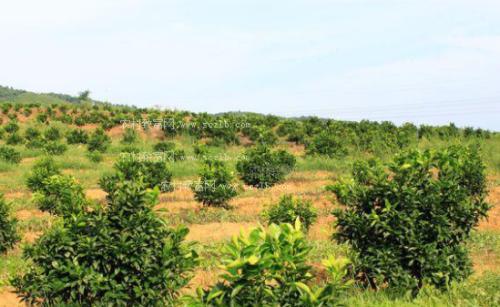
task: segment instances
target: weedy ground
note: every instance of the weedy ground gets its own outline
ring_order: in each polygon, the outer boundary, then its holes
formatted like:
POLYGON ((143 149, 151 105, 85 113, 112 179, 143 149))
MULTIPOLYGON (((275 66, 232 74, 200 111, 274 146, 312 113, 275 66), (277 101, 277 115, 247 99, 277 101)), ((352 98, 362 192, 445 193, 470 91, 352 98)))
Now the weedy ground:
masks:
MULTIPOLYGON (((313 248, 311 262, 314 266, 329 255, 343 256, 349 251, 347 246, 337 244, 331 240, 334 220, 329 212, 337 205, 331 194, 325 190, 325 186, 349 174, 350 165, 354 160, 368 158, 366 154, 354 155, 341 159, 303 158, 304 148, 290 144, 280 145, 299 156, 297 167, 284 182, 269 189, 259 190, 241 186, 240 194, 230 202, 231 210, 205 208, 195 201, 187 183, 195 179, 201 163, 188 158, 193 156, 191 138, 182 136, 173 139, 178 148, 184 149, 188 157, 186 161, 170 163, 177 189, 169 193, 163 193, 156 208, 159 214, 171 225, 184 224, 190 228, 188 239, 198 242, 198 249, 204 260, 186 292, 190 292, 198 286, 207 286, 217 281, 220 247, 232 236, 264 222, 260 214, 266 205, 277 201, 282 194, 291 193, 312 201, 318 210, 319 219, 312 227, 308 235, 313 248)), ((454 285, 446 293, 425 288, 415 300, 405 296, 396 296, 386 291, 377 292, 353 288, 345 304, 349 306, 492 306, 500 302, 500 154, 500 138, 495 136, 484 143, 483 154, 486 163, 490 189, 489 201, 492 206, 489 219, 482 222, 468 243, 474 263, 475 273, 467 282, 454 285)), ((56 221, 54 217, 38 210, 31 200, 32 195, 25 186, 26 177, 36 160, 43 152, 36 150, 28 150, 23 146, 15 146, 22 154, 23 160, 18 166, 0 162, 0 191, 11 204, 14 215, 18 218, 22 241, 15 249, 0 257, 0 306, 21 306, 9 286, 9 277, 23 271, 25 263, 21 256, 23 245, 32 242, 56 221)), ((85 188, 87 196, 97 202, 103 202, 106 195, 98 186, 98 181, 101 176, 112 171, 112 166, 120 154, 121 129, 113 128, 110 133, 114 142, 99 164, 91 162, 85 155, 87 149, 82 145, 69 145, 65 155, 54 157, 65 173, 73 175, 85 188)), ((245 148, 241 146, 214 149, 212 153, 228 157, 227 163, 232 170, 238 156, 245 148)), ((143 151, 151 151, 157 139, 157 132, 149 130, 134 146, 143 151)), ((445 146, 450 142, 434 140, 420 142, 420 148, 437 148, 445 146)), ((390 159, 388 154, 381 159, 390 159)))

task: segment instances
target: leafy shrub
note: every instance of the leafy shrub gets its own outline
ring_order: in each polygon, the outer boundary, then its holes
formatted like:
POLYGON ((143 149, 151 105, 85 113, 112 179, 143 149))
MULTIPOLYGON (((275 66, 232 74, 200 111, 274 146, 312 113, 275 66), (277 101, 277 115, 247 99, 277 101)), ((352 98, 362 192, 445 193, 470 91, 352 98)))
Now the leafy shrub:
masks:
POLYGON ((43 147, 46 153, 48 154, 57 155, 61 155, 67 150, 67 146, 65 144, 53 141, 54 142, 49 142, 45 144, 44 145, 43 147))
POLYGON ((86 153, 87 158, 92 162, 97 163, 101 162, 103 159, 103 157, 101 153, 97 151, 90 151, 86 153))
POLYGON ((117 172, 114 174, 103 177, 100 181, 101 186, 103 190, 109 193, 115 190, 120 181, 129 180, 133 180, 136 178, 143 177, 144 183, 148 188, 160 187, 163 192, 173 191, 173 186, 171 185, 172 177, 172 173, 168 169, 165 162, 161 161, 140 161, 131 157, 123 157, 115 163, 114 168, 117 172))
POLYGON ((168 160, 173 162, 182 161, 186 160, 186 154, 184 150, 182 149, 174 149, 174 150, 167 152, 167 158, 168 160))
POLYGON ((203 144, 196 144, 193 146, 193 150, 196 157, 203 157, 207 156, 209 152, 208 147, 207 145, 203 144))
POLYGON ((9 205, 5 202, 3 194, 0 194, 0 254, 5 253, 9 249, 13 247, 20 239, 19 235, 17 234, 16 227, 17 221, 15 218, 11 218, 9 214, 9 205))
POLYGON ((8 133, 14 133, 18 131, 19 131, 19 125, 14 121, 10 121, 9 123, 5 125, 4 130, 8 133))
POLYGON ((110 142, 111 144, 111 139, 105 133, 103 129, 97 128, 94 132, 90 137, 88 141, 88 150, 91 151, 96 151, 105 152, 109 146, 110 142))
POLYGON ((21 144, 25 141, 24 140, 20 134, 16 132, 11 134, 6 138, 6 144, 9 145, 16 145, 21 144))
POLYGON ((131 144, 137 141, 138 136, 136 131, 132 128, 128 127, 126 128, 125 128, 123 137, 121 141, 121 143, 126 144, 131 144))
POLYGON ((171 142, 160 142, 154 145, 154 150, 158 152, 165 152, 169 151, 174 150, 176 146, 175 143, 171 142))
POLYGON ((49 118, 48 114, 44 113, 39 113, 36 118, 37 121, 41 123, 47 123, 48 121, 48 116, 49 118))
POLYGON ((86 131, 85 131, 81 129, 74 129, 69 132, 66 137, 68 145, 69 144, 87 144, 89 137, 86 131))
POLYGON ((131 154, 134 153, 136 154, 142 151, 137 147, 133 145, 126 145, 120 148, 120 150, 121 153, 127 153, 131 154))
POLYGON ((31 141, 40 138, 41 134, 39 130, 35 128, 31 127, 28 127, 25 132, 25 138, 29 141, 31 141))
POLYGON ((298 198, 294 199, 292 195, 283 195, 280 199, 279 203, 272 205, 264 211, 263 215, 266 219, 269 225, 273 224, 292 223, 298 219, 302 222, 303 228, 306 232, 317 219, 317 213, 311 201, 306 201, 298 198))
POLYGON ((50 306, 71 305, 96 306, 159 306, 170 305, 178 295, 180 289, 187 285, 191 277, 191 272, 197 262, 197 255, 189 244, 183 242, 189 229, 182 227, 175 229, 168 228, 163 220, 157 216, 151 208, 157 203, 158 191, 146 191, 146 186, 140 177, 135 181, 117 182, 117 188, 108 196, 107 205, 89 210, 65 219, 41 236, 35 243, 24 250, 24 256, 30 263, 25 274, 15 277, 11 282, 20 297, 28 303, 42 303, 50 306))
POLYGON ((74 178, 70 176, 58 175, 54 175, 47 178, 42 181, 42 187, 39 191, 35 193, 34 198, 35 203, 41 211, 46 211, 54 215, 69 216, 72 214, 76 214, 84 210, 86 204, 85 195, 82 186, 78 184, 74 178))
POLYGON ((76 125, 80 127, 85 125, 86 123, 86 122, 85 118, 81 117, 77 117, 77 119, 76 117, 74 121, 75 125, 76 125))
POLYGON ((44 138, 49 141, 55 141, 60 139, 61 138, 61 134, 59 129, 55 127, 51 127, 44 131, 44 138))
POLYGON ((326 131, 314 136, 312 140, 306 143, 306 154, 311 155, 323 155, 327 156, 331 158, 338 157, 342 157, 347 155, 348 151, 346 146, 342 139, 331 132, 326 132, 326 131))
POLYGON ((259 146, 255 148, 247 150, 243 159, 238 161, 236 166, 241 178, 246 184, 259 188, 264 188, 272 186, 282 181, 287 174, 292 170, 295 165, 296 161, 294 156, 283 150, 276 151, 272 151, 267 147, 263 146, 259 146))
POLYGON ((35 138, 31 140, 30 140, 24 145, 28 148, 40 148, 44 147, 47 143, 45 140, 40 137, 41 138, 35 138))
POLYGON ((193 191, 195 199, 206 205, 221 207, 227 207, 227 201, 236 196, 237 192, 232 184, 233 176, 227 169, 225 165, 222 161, 214 160, 205 160, 204 167, 200 173, 200 179, 198 182, 194 182, 191 187, 193 191))
POLYGON ((60 168, 54 161, 51 157, 46 156, 37 161, 34 166, 27 178, 26 184, 31 191, 35 192, 39 191, 43 189, 44 185, 43 181, 48 178, 54 175, 61 175, 60 168))
POLYGON ((0 158, 5 161, 11 163, 16 164, 20 163, 21 159, 21 155, 20 152, 16 151, 14 148, 6 146, 2 146, 1 148, 0 146, 0 158))
POLYGON ((272 224, 267 231, 261 227, 252 230, 248 236, 241 234, 223 247, 222 264, 223 273, 220 277, 221 281, 210 289, 206 290, 198 289, 196 298, 185 298, 190 306, 333 306, 337 304, 346 284, 342 281, 346 274, 346 261, 331 258, 323 262, 326 266, 329 274, 327 284, 323 287, 316 287, 312 289, 307 285, 312 279, 311 266, 306 263, 311 249, 300 227, 300 222, 297 221, 295 227, 289 224, 283 224, 279 226, 272 224))
POLYGON ((489 206, 485 201, 486 191, 486 183, 483 164, 476 149, 459 147, 451 147, 439 152, 424 151, 420 152, 415 150, 396 156, 393 162, 385 166, 373 160, 366 162, 357 162, 353 169, 353 181, 348 183, 338 183, 329 187, 337 196, 340 203, 347 206, 345 210, 337 210, 333 212, 337 219, 337 230, 335 237, 341 242, 348 242, 354 251, 357 259, 356 266, 364 281, 374 287, 387 283, 389 286, 418 291, 424 282, 443 287, 455 280, 462 280, 471 274, 471 263, 463 242, 469 237, 470 232, 482 217, 486 216, 489 206))

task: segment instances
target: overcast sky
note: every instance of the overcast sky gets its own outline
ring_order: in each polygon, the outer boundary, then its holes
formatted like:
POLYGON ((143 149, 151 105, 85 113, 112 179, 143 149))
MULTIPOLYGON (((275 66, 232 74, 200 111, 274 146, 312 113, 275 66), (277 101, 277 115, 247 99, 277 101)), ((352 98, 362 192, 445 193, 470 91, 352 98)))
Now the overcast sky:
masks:
POLYGON ((233 110, 252 111, 292 116, 311 115, 355 120, 364 119, 440 124, 452 121, 461 126, 468 125, 500 130, 500 0, 384 0, 197 0, 162 1, 158 0, 44 0, 3 1, 0 5, 0 84, 40 92, 59 92, 73 94, 88 88, 95 99, 144 106, 158 105, 185 110, 216 112, 233 110))

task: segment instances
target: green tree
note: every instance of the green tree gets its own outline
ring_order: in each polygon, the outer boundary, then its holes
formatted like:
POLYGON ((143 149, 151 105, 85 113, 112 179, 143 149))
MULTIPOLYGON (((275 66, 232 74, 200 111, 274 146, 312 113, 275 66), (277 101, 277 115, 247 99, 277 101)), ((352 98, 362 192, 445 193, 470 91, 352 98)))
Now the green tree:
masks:
POLYGON ((384 284, 405 289, 411 289, 416 293, 425 282, 443 288, 453 281, 462 280, 471 274, 471 262, 464 244, 471 231, 481 218, 486 216, 489 206, 484 200, 487 194, 484 166, 476 149, 454 146, 438 152, 413 150, 396 156, 393 162, 387 165, 383 165, 375 160, 358 162, 353 167, 353 181, 337 183, 329 188, 346 208, 335 210, 337 230, 335 236, 339 242, 349 242, 354 252, 355 265, 363 281, 376 288, 384 284))

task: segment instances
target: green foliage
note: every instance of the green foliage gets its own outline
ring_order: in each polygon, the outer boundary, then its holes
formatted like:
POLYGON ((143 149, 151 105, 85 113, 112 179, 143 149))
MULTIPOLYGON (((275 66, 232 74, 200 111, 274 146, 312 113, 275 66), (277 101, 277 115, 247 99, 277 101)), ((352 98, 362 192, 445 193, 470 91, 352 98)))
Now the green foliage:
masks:
POLYGON ((47 123, 49 118, 49 117, 47 113, 39 113, 36 118, 37 121, 43 124, 43 123, 47 123))
POLYGON ((87 144, 89 137, 86 131, 85 131, 81 129, 74 129, 69 132, 66 137, 68 145, 69 144, 87 144))
POLYGON ((330 275, 326 287, 313 287, 307 284, 312 280, 311 266, 307 262, 311 248, 308 244, 300 225, 297 220, 295 227, 289 224, 283 224, 279 226, 272 224, 267 231, 261 227, 252 230, 248 236, 241 234, 223 247, 222 254, 222 268, 224 272, 220 277, 221 281, 210 289, 206 290, 198 289, 196 298, 185 298, 191 306, 335 306, 344 286, 343 280, 346 273, 345 266, 348 262, 336 260, 331 258, 324 262, 330 275))
POLYGON ((122 144, 131 144, 137 141, 138 137, 137 133, 135 130, 135 129, 128 127, 129 128, 125 128, 122 140, 121 141, 122 144))
POLYGON ((310 227, 317 219, 317 213, 311 201, 303 200, 299 198, 294 199, 292 195, 283 195, 278 203, 270 206, 263 212, 263 216, 267 221, 269 225, 273 224, 292 223, 298 219, 302 222, 303 229, 307 232, 310 227))
POLYGON ((306 143, 306 154, 311 155, 322 155, 327 156, 331 158, 338 157, 342 157, 347 155, 348 151, 346 145, 342 139, 331 132, 325 131, 313 137, 311 141, 306 143))
POLYGON ((52 214, 63 216, 69 216, 72 214, 76 214, 84 210, 87 202, 85 196, 82 186, 78 184, 74 178, 70 176, 58 175, 54 175, 49 177, 48 177, 42 181, 42 188, 34 194, 34 202, 41 211, 47 211, 52 214))
POLYGON ((167 152, 175 149, 176 146, 175 143, 171 142, 159 142, 153 146, 154 150, 158 152, 167 152))
POLYGON ((52 155, 62 155, 67 149, 67 145, 63 143, 61 143, 54 141, 52 141, 45 144, 44 144, 43 148, 46 153, 52 155))
POLYGON ((238 161, 236 166, 241 179, 247 184, 259 188, 263 188, 270 187, 282 181, 287 174, 294 168, 296 161, 295 157, 284 150, 272 151, 267 147, 263 146, 259 146, 252 149, 247 150, 243 158, 238 161))
POLYGON ((95 163, 98 163, 102 161, 103 159, 103 157, 101 153, 97 151, 90 151, 86 153, 87 158, 91 161, 95 163))
POLYGON ((193 191, 196 200, 201 202, 205 205, 220 207, 227 207, 227 201, 236 196, 237 192, 232 182, 233 181, 233 177, 226 167, 223 161, 215 160, 205 160, 203 169, 199 172, 200 177, 199 181, 193 183, 191 187, 193 191))
POLYGON ((209 152, 208 147, 207 145, 199 143, 193 145, 193 150, 196 157, 203 157, 207 156, 209 152))
POLYGON ((9 145, 18 145, 23 143, 24 141, 23 137, 18 133, 16 132, 11 134, 6 138, 6 144, 9 145))
POLYGON ((28 188, 33 192, 41 191, 44 187, 44 180, 54 175, 60 175, 61 173, 60 168, 54 161, 51 157, 47 156, 37 161, 34 166, 27 178, 26 183, 28 188))
POLYGON ((8 146, 1 146, 0 149, 0 159, 13 164, 19 164, 21 160, 21 154, 13 148, 8 146))
POLYGON ((119 182, 125 180, 129 181, 139 177, 143 177, 144 184, 149 188, 159 187, 164 192, 168 192, 173 190, 173 187, 171 183, 172 179, 172 173, 167 167, 166 163, 162 161, 140 161, 131 157, 123 157, 117 161, 114 166, 116 173, 111 175, 105 176, 100 180, 100 184, 104 191, 109 192, 114 191, 119 186, 119 182))
POLYGON ((59 129, 55 127, 51 127, 44 131, 44 138, 49 141, 56 141, 60 139, 61 138, 61 134, 59 129))
POLYGON ((120 306, 159 306, 170 305, 179 294, 179 290, 186 286, 190 279, 198 258, 191 245, 184 243, 184 239, 188 232, 187 228, 182 227, 175 229, 168 228, 163 220, 157 216, 151 208, 157 203, 158 191, 147 191, 141 177, 133 181, 117 182, 117 188, 109 194, 107 205, 63 219, 24 251, 24 256, 30 263, 25 273, 14 278, 11 282, 20 297, 28 303, 36 303, 42 301, 47 305, 120 306))
POLYGON ((8 133, 14 133, 18 131, 19 131, 19 126, 17 122, 13 121, 9 121, 9 123, 4 126, 4 130, 8 133))
POLYGON ((339 183, 329 187, 336 195, 340 203, 347 206, 345 210, 337 209, 334 213, 337 219, 337 230, 335 237, 341 242, 348 242, 355 253, 355 265, 363 281, 374 287, 386 284, 404 289, 412 289, 415 293, 425 282, 439 287, 444 287, 454 280, 460 281, 470 275, 472 266, 463 242, 469 237, 470 232, 482 217, 486 216, 489 206, 485 201, 487 192, 483 164, 476 149, 453 146, 438 152, 413 150, 399 155, 389 165, 382 165, 374 160, 358 162, 353 167, 353 182, 339 183))
POLYGON ((105 152, 109 146, 111 142, 111 139, 105 133, 103 129, 99 128, 94 131, 94 132, 90 137, 87 144, 89 152, 90 151, 96 151, 105 152))
POLYGON ((25 132, 25 138, 29 141, 31 141, 40 138, 41 134, 39 130, 35 128, 31 127, 28 127, 25 132))
POLYGON ((19 235, 17 234, 16 227, 17 221, 15 218, 11 218, 9 213, 10 213, 9 207, 4 198, 3 194, 0 194, 0 254, 4 253, 9 249, 13 247, 20 239, 19 235))

